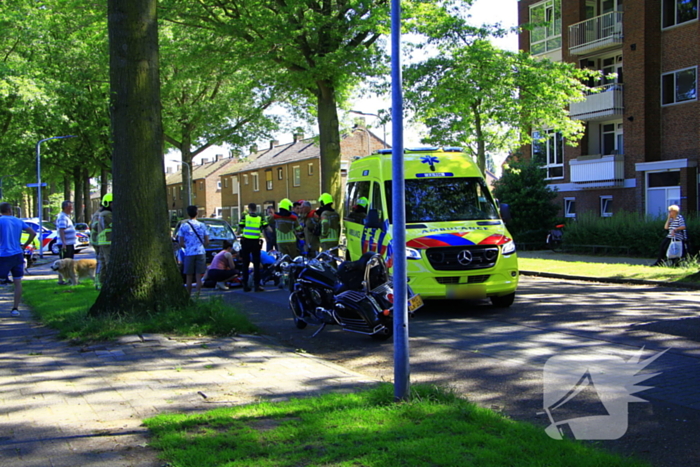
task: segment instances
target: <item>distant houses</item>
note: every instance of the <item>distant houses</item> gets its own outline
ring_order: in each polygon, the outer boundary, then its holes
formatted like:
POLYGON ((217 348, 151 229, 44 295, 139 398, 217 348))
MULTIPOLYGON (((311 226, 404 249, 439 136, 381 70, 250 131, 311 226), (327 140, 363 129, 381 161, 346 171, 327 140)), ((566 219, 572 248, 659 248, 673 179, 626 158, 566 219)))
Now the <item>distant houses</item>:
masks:
MULTIPOLYGON (((260 210, 270 207, 277 209, 280 199, 287 198, 293 201, 308 200, 315 206, 321 191, 320 149, 315 138, 304 138, 304 134, 295 134, 291 143, 281 144, 271 140, 269 147, 262 150, 254 146, 250 148, 249 156, 243 158, 236 154, 227 157, 219 156, 212 162, 204 160, 201 164, 192 167, 192 203, 199 206, 199 217, 221 217, 233 224, 237 223, 248 203, 255 203, 260 210)), ((341 174, 343 185, 349 164, 353 158, 370 154, 376 150, 386 147, 382 140, 364 127, 356 127, 347 134, 341 136, 341 174)), ((182 186, 182 166, 174 173, 166 173, 167 200, 171 218, 182 218, 187 204, 182 186)))

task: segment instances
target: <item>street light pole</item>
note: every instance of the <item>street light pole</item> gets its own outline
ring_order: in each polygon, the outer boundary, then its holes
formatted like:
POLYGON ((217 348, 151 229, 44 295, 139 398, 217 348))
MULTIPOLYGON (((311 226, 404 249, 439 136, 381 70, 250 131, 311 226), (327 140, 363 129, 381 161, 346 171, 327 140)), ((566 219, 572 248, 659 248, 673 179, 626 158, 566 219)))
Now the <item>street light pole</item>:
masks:
POLYGON ((43 206, 42 201, 42 187, 41 176, 40 153, 40 147, 41 143, 47 141, 55 139, 63 139, 75 137, 75 135, 68 135, 66 136, 57 136, 44 139, 37 142, 36 147, 37 171, 37 198, 39 226, 39 232, 37 233, 39 237, 39 255, 43 260, 43 243, 42 232, 43 228, 42 223, 43 206))
MULTIPOLYGON (((370 113, 354 110, 350 110, 349 113, 354 113, 365 116, 372 116, 377 118, 381 118, 378 114, 370 113)), ((387 147, 386 140, 386 123, 382 121, 383 131, 383 143, 385 149, 387 147)))

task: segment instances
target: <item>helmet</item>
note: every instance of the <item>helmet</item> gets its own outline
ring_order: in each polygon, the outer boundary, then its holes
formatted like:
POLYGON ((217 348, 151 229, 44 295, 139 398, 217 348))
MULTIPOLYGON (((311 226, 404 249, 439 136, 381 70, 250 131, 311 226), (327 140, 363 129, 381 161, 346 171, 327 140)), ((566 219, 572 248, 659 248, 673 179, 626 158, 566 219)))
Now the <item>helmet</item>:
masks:
POLYGON ((279 207, 280 209, 284 209, 288 211, 292 211, 293 205, 292 201, 286 198, 282 199, 279 203, 279 207))
POLYGON ((113 197, 112 193, 108 193, 103 196, 101 204, 105 207, 108 207, 111 202, 112 204, 113 198, 113 197))
POLYGON ((321 206, 333 203, 333 201, 332 196, 328 193, 323 193, 319 198, 319 202, 321 206))
POLYGON ((360 197, 357 201, 357 205, 361 207, 367 207, 369 203, 367 198, 365 197, 360 197))

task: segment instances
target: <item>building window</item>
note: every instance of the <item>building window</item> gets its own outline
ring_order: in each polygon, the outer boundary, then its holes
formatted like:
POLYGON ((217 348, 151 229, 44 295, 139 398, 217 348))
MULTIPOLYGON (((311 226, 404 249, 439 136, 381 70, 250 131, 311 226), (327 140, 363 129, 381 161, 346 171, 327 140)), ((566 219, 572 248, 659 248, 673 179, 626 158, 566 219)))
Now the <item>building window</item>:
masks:
POLYGON ((293 169, 293 186, 298 187, 296 186, 300 186, 301 182, 301 170, 300 166, 294 166, 293 169))
POLYGON ((221 190, 222 187, 221 180, 217 180, 217 190, 221 190))
POLYGON ((249 175, 245 174, 243 176, 244 185, 248 185, 249 184, 248 180, 248 176, 249 175))
POLYGON ((229 180, 228 178, 224 178, 224 188, 228 188, 228 180, 229 180))
POLYGON ((258 173, 251 173, 252 177, 253 191, 259 191, 259 178, 258 173))
POLYGON ((283 170, 282 168, 278 168, 277 171, 278 180, 283 180, 283 170))
POLYGON ((546 53, 561 48, 562 44, 562 39, 561 35, 562 27, 561 0, 548 0, 530 7, 530 23, 534 26, 530 33, 530 52, 534 55, 546 53))
POLYGON ((672 72, 662 75, 662 105, 666 105, 697 100, 697 67, 693 67, 672 72))
POLYGON ((575 218, 576 216, 576 211, 575 198, 564 198, 564 216, 567 218, 575 218))
POLYGON ((349 166, 349 162, 347 161, 341 161, 341 176, 347 176, 347 174, 349 166))
POLYGON ((663 28, 665 28, 673 26, 697 19, 698 17, 698 4, 697 0, 662 0, 663 4, 662 20, 663 28))
POLYGON ((204 181, 200 181, 199 184, 199 189, 200 191, 204 190, 204 181))
POLYGON ((607 195, 605 196, 600 196, 600 217, 612 217, 613 214, 612 209, 612 196, 607 195))
POLYGON ((266 189, 268 190, 272 190, 273 188, 273 181, 272 170, 270 169, 265 171, 266 183, 266 189))
POLYGON ((667 207, 673 204, 680 205, 681 199, 681 179, 679 170, 664 170, 657 172, 646 172, 646 178, 647 189, 646 194, 646 213, 652 217, 663 218, 667 215, 667 207))
POLYGON ((532 153, 533 160, 540 164, 547 170, 546 177, 548 179, 564 178, 563 149, 564 151, 562 134, 551 130, 547 130, 540 132, 533 132, 532 153))
POLYGON ((600 125, 601 143, 601 155, 609 155, 624 154, 624 149, 623 126, 621 123, 605 123, 600 125))
POLYGON ((314 168, 313 163, 309 163, 308 166, 308 175, 311 176, 312 176, 314 172, 314 168))
POLYGON ((238 176, 234 176, 231 178, 232 194, 238 194, 238 190, 239 186, 238 181, 238 176))
POLYGON ((184 187, 182 186, 178 187, 180 188, 179 193, 179 199, 182 200, 183 198, 184 187))

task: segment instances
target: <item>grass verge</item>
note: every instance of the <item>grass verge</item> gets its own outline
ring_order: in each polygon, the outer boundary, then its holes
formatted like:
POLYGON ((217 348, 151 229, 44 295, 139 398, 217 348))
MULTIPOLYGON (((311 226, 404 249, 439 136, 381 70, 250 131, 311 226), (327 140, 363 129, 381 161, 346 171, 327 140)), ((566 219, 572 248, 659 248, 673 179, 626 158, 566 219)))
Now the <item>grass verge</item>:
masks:
POLYGON ((170 310, 156 314, 128 315, 92 318, 87 315, 89 309, 95 301, 99 292, 95 290, 92 283, 84 283, 77 286, 58 286, 54 280, 33 280, 23 282, 23 300, 30 307, 37 318, 47 326, 59 331, 60 337, 79 342, 107 340, 121 336, 148 333, 171 333, 179 335, 192 336, 206 335, 227 336, 242 333, 251 333, 258 332, 257 327, 244 315, 218 297, 207 300, 193 301, 187 308, 170 310))
POLYGON ((671 282, 689 282, 700 283, 700 266, 695 258, 681 263, 678 267, 655 267, 617 263, 574 262, 568 261, 545 259, 524 258, 518 257, 519 269, 526 271, 533 271, 572 275, 596 278, 637 279, 671 282))
POLYGON ((449 392, 432 386, 418 385, 412 387, 411 402, 393 403, 393 385, 384 384, 374 389, 349 395, 333 394, 279 403, 262 403, 218 409, 201 414, 164 414, 144 421, 154 436, 151 444, 172 467, 227 466, 283 467, 288 466, 368 466, 379 467, 412 466, 473 466, 488 467, 551 466, 582 467, 597 466, 641 467, 649 464, 616 456, 571 440, 558 441, 548 438, 543 429, 525 423, 515 422, 487 409, 480 408, 449 392))

